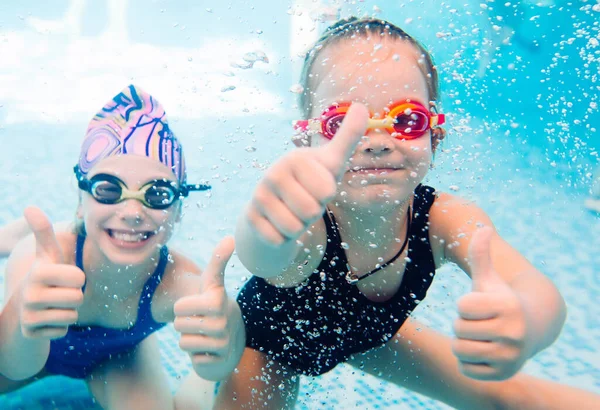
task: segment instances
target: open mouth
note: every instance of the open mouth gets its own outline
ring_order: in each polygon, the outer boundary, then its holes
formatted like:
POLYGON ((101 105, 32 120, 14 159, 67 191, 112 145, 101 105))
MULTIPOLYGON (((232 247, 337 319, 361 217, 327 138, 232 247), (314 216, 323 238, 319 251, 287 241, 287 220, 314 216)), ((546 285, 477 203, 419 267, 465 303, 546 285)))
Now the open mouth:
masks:
POLYGON ((107 232, 110 237, 118 241, 132 244, 145 242, 151 237, 157 233, 154 231, 131 231, 119 230, 107 229, 107 232))

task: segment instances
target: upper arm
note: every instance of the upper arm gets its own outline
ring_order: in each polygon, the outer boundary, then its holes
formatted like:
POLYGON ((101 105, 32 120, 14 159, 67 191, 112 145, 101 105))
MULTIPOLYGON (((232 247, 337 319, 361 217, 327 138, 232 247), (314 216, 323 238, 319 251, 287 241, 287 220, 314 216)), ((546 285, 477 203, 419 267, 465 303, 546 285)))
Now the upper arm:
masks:
POLYGON ((183 255, 171 249, 170 253, 173 263, 168 264, 160 284, 156 291, 152 305, 152 313, 154 318, 159 322, 165 323, 174 321, 175 317, 173 308, 175 303, 183 297, 200 293, 200 279, 202 274, 202 270, 195 262, 183 255))
POLYGON ((1 227, 0 228, 0 257, 7 257, 13 250, 18 242, 27 236, 31 232, 28 224, 24 217, 21 217, 1 227))
POLYGON ((4 300, 7 301, 17 287, 23 280, 31 268, 35 260, 35 239, 32 233, 21 240, 15 245, 10 254, 6 267, 5 279, 4 300))
POLYGON ((245 409, 292 409, 297 397, 299 385, 299 379, 291 368, 272 359, 265 354, 250 348, 246 348, 235 372, 231 373, 220 385, 214 409, 230 409, 234 408, 245 409))
POLYGON ((115 355, 99 366, 87 379, 88 385, 95 397, 103 407, 110 408, 117 406, 124 408, 165 409, 173 409, 173 399, 168 386, 168 382, 160 361, 160 357, 158 345, 155 335, 151 335, 145 339, 133 350, 127 355, 115 355))
POLYGON ((498 234, 489 216, 480 208, 472 202, 446 193, 441 193, 430 210, 430 235, 438 237, 443 244, 443 250, 439 259, 455 263, 470 276, 472 275, 469 259, 469 246, 474 233, 479 227, 488 226, 492 228, 493 232, 490 245, 490 255, 494 269, 509 283, 518 275, 523 272, 536 269, 524 257, 498 234))

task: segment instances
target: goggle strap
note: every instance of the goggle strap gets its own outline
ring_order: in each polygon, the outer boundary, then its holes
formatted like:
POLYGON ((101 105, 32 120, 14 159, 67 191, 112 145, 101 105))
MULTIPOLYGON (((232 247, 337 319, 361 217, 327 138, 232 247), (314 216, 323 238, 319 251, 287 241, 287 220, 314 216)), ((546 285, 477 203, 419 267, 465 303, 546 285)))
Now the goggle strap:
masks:
POLYGON ((436 126, 443 125, 445 122, 445 114, 436 114, 437 121, 436 126))
POLYGON ((88 192, 91 188, 91 184, 89 180, 83 179, 78 179, 78 188, 81 190, 88 192))
POLYGON ((80 181, 85 180, 85 178, 78 165, 75 165, 73 169, 74 172, 77 180, 80 181))
POLYGON ((204 191, 212 189, 211 185, 205 184, 183 184, 179 189, 179 194, 184 197, 188 196, 189 192, 196 191, 204 191))

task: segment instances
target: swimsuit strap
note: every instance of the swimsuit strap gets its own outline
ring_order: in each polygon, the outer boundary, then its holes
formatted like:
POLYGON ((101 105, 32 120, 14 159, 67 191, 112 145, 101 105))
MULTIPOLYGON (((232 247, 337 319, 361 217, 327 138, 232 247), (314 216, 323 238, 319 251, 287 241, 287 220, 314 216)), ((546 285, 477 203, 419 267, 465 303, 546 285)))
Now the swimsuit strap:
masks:
POLYGON ((169 252, 167 246, 163 246, 160 251, 160 258, 157 266, 153 274, 146 282, 141 294, 138 306, 138 321, 143 318, 147 317, 153 320, 151 310, 151 300, 157 288, 160 284, 167 264, 169 260, 169 252))
POLYGON ((383 269, 389 265, 395 262, 401 255, 404 251, 408 243, 409 237, 410 236, 411 222, 412 217, 411 216, 412 211, 409 205, 407 212, 407 229, 405 239, 399 251, 391 259, 384 263, 379 265, 374 269, 363 275, 359 277, 357 274, 353 273, 349 270, 346 276, 348 283, 355 285, 360 281, 367 278, 383 269))

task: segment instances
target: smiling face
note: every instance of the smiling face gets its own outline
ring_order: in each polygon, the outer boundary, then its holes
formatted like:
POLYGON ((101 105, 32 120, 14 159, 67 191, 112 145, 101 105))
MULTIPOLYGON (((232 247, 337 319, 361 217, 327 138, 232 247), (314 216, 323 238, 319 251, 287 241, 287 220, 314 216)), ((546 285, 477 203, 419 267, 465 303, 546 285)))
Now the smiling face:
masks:
MULTIPOLYGON (((103 204, 96 201, 92 195, 82 191, 82 200, 78 212, 85 225, 88 238, 109 261, 121 265, 134 265, 146 262, 151 258, 156 258, 159 248, 166 244, 172 235, 175 223, 179 220, 181 212, 180 201, 176 201, 169 208, 162 210, 148 208, 137 199, 128 199, 116 204, 103 204)), ((136 191, 151 181, 157 179, 165 179, 176 182, 176 178, 170 169, 158 162, 146 157, 131 155, 123 155, 105 158, 90 170, 86 178, 92 178, 96 175, 105 174, 117 177, 132 191, 136 191)))
MULTIPOLYGON (((325 48, 315 62, 312 73, 313 92, 311 117, 316 118, 334 102, 360 102, 366 105, 375 116, 381 117, 389 105, 394 102, 410 100, 428 107, 429 99, 427 83, 419 62, 420 56, 416 48, 407 41, 395 39, 371 39, 360 36, 341 40, 332 47, 325 48)), ((351 169, 344 175, 336 202, 360 208, 394 207, 409 196, 425 176, 431 163, 432 149, 430 131, 413 140, 402 140, 394 138, 385 129, 375 129, 369 131, 357 148, 351 160, 351 169)), ((319 134, 312 136, 311 145, 316 146, 326 144, 329 140, 319 134)))

